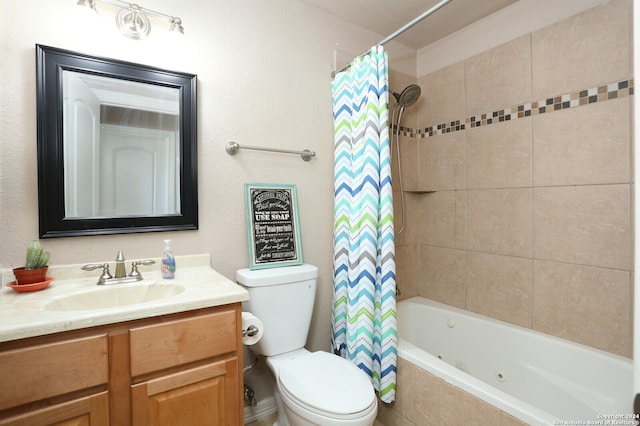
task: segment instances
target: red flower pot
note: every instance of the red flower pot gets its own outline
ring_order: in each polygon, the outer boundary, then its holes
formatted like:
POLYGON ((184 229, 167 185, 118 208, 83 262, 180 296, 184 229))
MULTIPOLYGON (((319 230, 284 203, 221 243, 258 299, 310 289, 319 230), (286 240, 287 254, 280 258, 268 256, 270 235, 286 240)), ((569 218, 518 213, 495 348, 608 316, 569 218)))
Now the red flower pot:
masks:
POLYGON ((48 268, 48 266, 43 267, 35 269, 28 270, 23 267, 15 268, 13 269, 13 273, 16 279, 18 285, 27 284, 37 283, 45 281, 48 268))

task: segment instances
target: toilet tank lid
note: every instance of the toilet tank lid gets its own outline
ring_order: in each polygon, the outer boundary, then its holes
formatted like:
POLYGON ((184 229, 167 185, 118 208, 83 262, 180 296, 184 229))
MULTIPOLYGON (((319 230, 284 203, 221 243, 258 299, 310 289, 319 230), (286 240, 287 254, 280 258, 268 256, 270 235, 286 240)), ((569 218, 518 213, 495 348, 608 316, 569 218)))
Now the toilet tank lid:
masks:
POLYGON ((318 268, 309 264, 301 264, 301 265, 253 270, 247 268, 236 271, 236 279, 239 283, 248 287, 256 287, 283 284, 314 279, 318 278, 318 268))

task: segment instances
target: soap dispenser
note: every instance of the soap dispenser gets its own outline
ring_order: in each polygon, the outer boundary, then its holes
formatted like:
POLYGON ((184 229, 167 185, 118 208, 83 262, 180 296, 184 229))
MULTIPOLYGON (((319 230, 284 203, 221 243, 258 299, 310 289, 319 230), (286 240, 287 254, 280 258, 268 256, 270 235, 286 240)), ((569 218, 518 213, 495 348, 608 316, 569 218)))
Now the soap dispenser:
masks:
POLYGON ((162 279, 173 279, 175 276, 176 265, 174 256, 172 248, 170 244, 172 240, 164 240, 165 244, 162 257, 161 267, 162 279))

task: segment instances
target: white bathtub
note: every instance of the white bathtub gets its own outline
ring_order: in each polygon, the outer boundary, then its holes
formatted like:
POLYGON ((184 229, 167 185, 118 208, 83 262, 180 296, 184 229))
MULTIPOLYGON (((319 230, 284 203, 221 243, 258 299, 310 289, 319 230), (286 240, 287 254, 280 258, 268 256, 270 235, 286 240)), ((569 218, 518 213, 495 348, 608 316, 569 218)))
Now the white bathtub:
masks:
POLYGON ((633 366, 629 359, 466 311, 419 297, 398 301, 398 356, 405 360, 528 424, 535 425, 564 424, 564 421, 583 422, 582 424, 605 424, 608 419, 630 420, 620 417, 633 412, 633 366))

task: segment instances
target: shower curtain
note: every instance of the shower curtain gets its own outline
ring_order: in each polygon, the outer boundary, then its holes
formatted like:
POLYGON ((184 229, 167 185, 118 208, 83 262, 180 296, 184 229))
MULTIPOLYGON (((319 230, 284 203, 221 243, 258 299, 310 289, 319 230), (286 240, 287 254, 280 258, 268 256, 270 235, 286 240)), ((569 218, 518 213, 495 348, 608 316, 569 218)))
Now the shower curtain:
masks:
POLYGON ((334 126, 334 287, 332 311, 332 348, 335 353, 351 361, 369 375, 383 402, 390 403, 395 399, 397 354, 395 257, 390 145, 388 123, 388 58, 382 47, 377 45, 365 56, 355 59, 348 70, 337 74, 332 83, 334 126))

